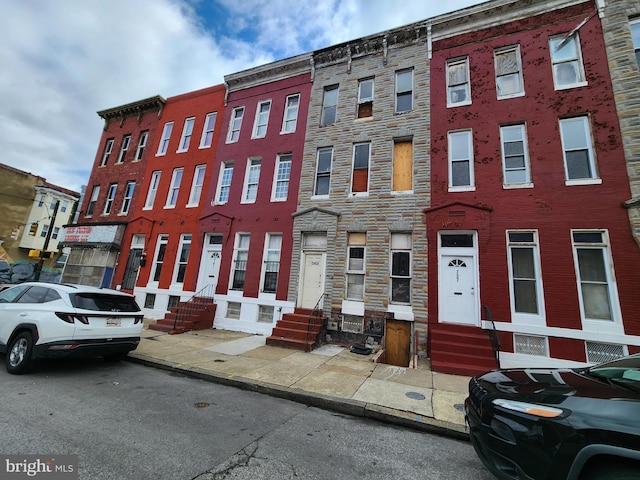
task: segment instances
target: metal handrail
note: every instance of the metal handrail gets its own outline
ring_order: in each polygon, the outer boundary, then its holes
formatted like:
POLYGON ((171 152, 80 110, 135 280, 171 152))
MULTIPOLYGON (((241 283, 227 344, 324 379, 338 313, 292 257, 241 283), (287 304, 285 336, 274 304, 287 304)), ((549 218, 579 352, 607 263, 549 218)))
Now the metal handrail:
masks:
POLYGON ((485 312, 486 319, 491 323, 492 328, 486 330, 488 334, 495 359, 497 368, 500 369, 500 361, 499 354, 501 346, 499 335, 495 326, 494 320, 490 308, 486 305, 484 305, 483 308, 485 312))
POLYGON ((307 341, 309 341, 311 336, 312 327, 314 327, 318 324, 318 320, 322 320, 321 310, 320 306, 323 299, 326 294, 324 292, 320 297, 308 318, 308 324, 307 341))
MULTIPOLYGON (((196 293, 186 302, 180 302, 177 308, 173 328, 175 330, 177 325, 183 323, 196 312, 202 309, 203 306, 202 299, 210 299, 212 304, 214 300, 214 285, 209 284, 196 293)), ((207 308, 206 303, 204 308, 207 308)))

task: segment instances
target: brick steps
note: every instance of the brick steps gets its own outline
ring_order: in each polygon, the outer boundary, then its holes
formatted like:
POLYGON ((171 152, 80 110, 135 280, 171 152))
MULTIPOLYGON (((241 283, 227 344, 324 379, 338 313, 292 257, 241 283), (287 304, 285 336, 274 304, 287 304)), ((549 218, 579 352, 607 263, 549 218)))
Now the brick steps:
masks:
POLYGON ((272 332, 271 336, 267 337, 266 342, 267 345, 304 351, 308 352, 313 350, 320 342, 320 338, 324 323, 322 320, 315 322, 311 316, 312 311, 305 309, 297 309, 292 313, 288 313, 284 314, 282 319, 278 321, 272 332))
POLYGON ((209 329, 213 327, 216 309, 217 305, 210 299, 200 299, 196 298, 188 302, 180 302, 177 307, 173 307, 164 317, 153 324, 149 324, 149 329, 153 330, 166 332, 170 334, 179 334, 189 331, 209 329), (191 312, 183 321, 178 320, 185 315, 184 311, 191 312))
POLYGON ((487 332, 477 327, 438 324, 430 326, 429 335, 431 369, 436 372, 468 376, 474 376, 496 368, 495 358, 487 332))

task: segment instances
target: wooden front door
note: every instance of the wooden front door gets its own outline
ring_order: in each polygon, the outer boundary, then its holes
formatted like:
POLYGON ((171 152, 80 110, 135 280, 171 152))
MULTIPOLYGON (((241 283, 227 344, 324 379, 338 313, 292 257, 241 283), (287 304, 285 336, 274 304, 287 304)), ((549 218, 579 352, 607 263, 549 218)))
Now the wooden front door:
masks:
POLYGON ((385 344, 385 363, 388 364, 403 367, 409 367, 411 351, 411 322, 387 319, 386 321, 385 344))

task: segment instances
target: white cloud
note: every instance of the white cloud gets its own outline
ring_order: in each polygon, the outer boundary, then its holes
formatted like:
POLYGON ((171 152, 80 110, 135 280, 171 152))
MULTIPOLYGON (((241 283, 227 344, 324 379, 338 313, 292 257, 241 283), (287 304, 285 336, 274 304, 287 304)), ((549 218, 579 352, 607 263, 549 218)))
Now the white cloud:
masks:
MULTIPOLYGON (((225 75, 278 59, 367 35, 441 13, 432 0, 407 0, 399 7, 392 2, 357 0, 329 0, 322 2, 307 0, 219 0, 208 5, 210 18, 197 18, 195 7, 199 13, 209 0, 66 0, 58 2, 47 0, 4 0, 0 24, 0 162, 46 178, 51 183, 77 190, 87 182, 101 134, 102 122, 95 112, 159 94, 166 97, 221 83, 225 75)), ((477 1, 444 2, 450 10, 477 1)))

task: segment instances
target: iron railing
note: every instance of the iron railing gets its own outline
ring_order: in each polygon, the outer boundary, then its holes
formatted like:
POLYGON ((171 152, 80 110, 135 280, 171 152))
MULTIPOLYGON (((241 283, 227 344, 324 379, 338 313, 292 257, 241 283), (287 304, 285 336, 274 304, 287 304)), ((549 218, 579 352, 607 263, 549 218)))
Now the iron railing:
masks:
POLYGON ((500 361, 499 354, 501 346, 499 335, 496 329, 494 321, 490 308, 486 304, 483 307, 485 314, 486 320, 491 323, 491 329, 486 329, 489 337, 494 356, 496 363, 497 368, 500 369, 500 361))
POLYGON ((197 312, 203 309, 208 309, 209 304, 214 303, 214 285, 209 284, 193 295, 188 301, 179 303, 176 311, 176 315, 173 328, 176 329, 176 326, 185 322, 197 312))
POLYGON ((307 341, 309 341, 311 337, 311 333, 315 326, 323 321, 322 316, 322 302, 326 294, 324 292, 320 297, 308 318, 308 324, 307 341))

